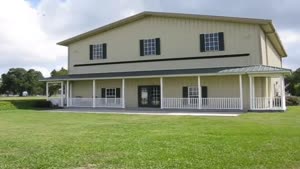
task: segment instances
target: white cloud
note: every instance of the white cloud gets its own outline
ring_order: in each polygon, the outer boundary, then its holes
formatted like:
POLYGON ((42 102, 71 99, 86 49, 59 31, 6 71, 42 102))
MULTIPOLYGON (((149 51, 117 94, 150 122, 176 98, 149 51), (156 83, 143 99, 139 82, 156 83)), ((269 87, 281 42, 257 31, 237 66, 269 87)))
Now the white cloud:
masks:
POLYGON ((40 26, 39 19, 39 12, 35 9, 31 7, 27 1, 19 0, 10 0, 8 1, 2 1, 0 7, 0 41, 1 45, 0 52, 0 61, 1 73, 6 72, 9 68, 14 67, 42 67, 45 69, 51 69, 51 65, 57 65, 55 64, 65 65, 66 59, 66 48, 58 46, 56 44, 57 39, 49 36, 40 26))
POLYGON ((295 70, 296 69, 300 67, 300 57, 299 59, 300 54, 300 50, 299 46, 300 42, 300 32, 298 32, 294 30, 287 30, 287 29, 279 32, 281 39, 283 43, 287 50, 288 56, 290 57, 283 59, 284 66, 295 70))

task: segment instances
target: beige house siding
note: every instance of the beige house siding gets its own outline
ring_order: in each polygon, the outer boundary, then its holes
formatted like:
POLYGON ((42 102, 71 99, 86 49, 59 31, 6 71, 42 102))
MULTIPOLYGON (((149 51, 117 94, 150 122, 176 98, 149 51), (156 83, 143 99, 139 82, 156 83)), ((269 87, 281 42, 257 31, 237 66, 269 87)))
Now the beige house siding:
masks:
POLYGON ((201 68, 227 66, 240 66, 261 64, 261 51, 259 43, 259 33, 261 30, 260 25, 224 22, 190 19, 181 19, 161 17, 147 17, 145 18, 111 30, 76 42, 69 45, 70 61, 69 74, 76 74, 110 72, 132 71, 147 70, 157 70, 183 68, 201 68), (186 57, 224 55, 237 54, 250 53, 250 56, 235 58, 213 59, 190 60, 184 61, 160 62, 141 63, 117 65, 108 65, 81 67, 74 67, 75 64, 101 63, 110 62, 140 60, 186 57), (225 46, 225 51, 211 52, 200 52, 199 35, 202 33, 213 33, 216 32, 224 32, 225 46), (145 56, 141 57, 139 53, 139 39, 161 38, 161 55, 157 56, 145 56), (107 59, 103 60, 89 60, 89 44, 107 43, 107 59))
POLYGON ((267 43, 266 41, 267 47, 268 61, 268 65, 272 66, 281 67, 282 67, 282 59, 281 57, 274 48, 270 41, 267 38, 267 43))
POLYGON ((262 59, 262 64, 265 65, 273 66, 278 67, 282 67, 282 59, 281 57, 276 50, 267 37, 264 32, 261 31, 260 34, 261 53, 262 59))
MULTIPOLYGON (((201 76, 201 85, 208 87, 208 98, 225 97, 233 97, 237 98, 240 96, 239 91, 239 76, 201 76)), ((160 85, 160 78, 143 78, 139 79, 125 79, 125 102, 127 108, 138 108, 138 86, 156 85, 160 85)), ((163 93, 164 97, 169 98, 182 98, 182 88, 185 86, 197 86, 197 76, 193 77, 169 77, 163 79, 164 86, 163 93)), ((72 84, 73 88, 72 92, 74 97, 92 98, 92 81, 73 81, 72 84)), ((121 79, 115 80, 96 80, 96 97, 101 97, 101 88, 121 88, 122 84, 121 79)), ((243 92, 244 108, 245 110, 249 109, 249 80, 248 76, 244 75, 243 78, 243 92)), ((256 89, 255 94, 257 97, 261 97, 265 96, 266 89, 265 78, 255 78, 255 85, 256 89)))
POLYGON ((268 65, 267 49, 266 42, 266 38, 265 34, 261 29, 260 31, 260 35, 259 33, 260 38, 261 56, 262 64, 264 65, 268 65))
POLYGON ((92 96, 93 89, 92 88, 92 81, 88 81, 89 80, 85 81, 75 81, 71 82, 72 84, 72 96, 73 98, 78 97, 87 98, 91 98, 92 96))

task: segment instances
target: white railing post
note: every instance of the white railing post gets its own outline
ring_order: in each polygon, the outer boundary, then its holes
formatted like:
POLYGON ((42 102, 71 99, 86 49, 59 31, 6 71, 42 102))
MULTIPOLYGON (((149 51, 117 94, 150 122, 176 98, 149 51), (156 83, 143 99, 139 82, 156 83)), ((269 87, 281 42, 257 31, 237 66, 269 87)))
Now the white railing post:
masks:
POLYGON ((164 102, 163 89, 163 77, 160 77, 160 105, 161 109, 164 109, 164 102))
POLYGON ((242 75, 239 75, 239 81, 240 95, 240 110, 243 110, 243 88, 242 75))
POLYGON ((95 80, 91 81, 93 82, 93 91, 92 100, 93 104, 92 105, 94 109, 96 105, 96 99, 95 101, 96 95, 96 81, 95 80))
POLYGON ((67 80, 66 89, 66 97, 67 107, 69 107, 69 80, 67 80))
POLYGON ((282 110, 284 110, 285 112, 286 108, 286 104, 285 91, 285 87, 284 78, 283 74, 280 78, 281 84, 281 104, 282 110))
POLYGON ((122 82, 122 108, 125 108, 125 80, 123 77, 122 82))
POLYGON ((50 83, 46 82, 46 96, 48 102, 49 100, 49 84, 50 83))
POLYGON ((201 83, 201 79, 199 75, 198 78, 198 109, 202 109, 202 98, 201 83))
POLYGON ((63 99, 64 101, 63 94, 63 80, 61 83, 61 94, 60 92, 61 96, 60 100, 61 98, 60 103, 61 107, 64 107, 64 104, 63 99))

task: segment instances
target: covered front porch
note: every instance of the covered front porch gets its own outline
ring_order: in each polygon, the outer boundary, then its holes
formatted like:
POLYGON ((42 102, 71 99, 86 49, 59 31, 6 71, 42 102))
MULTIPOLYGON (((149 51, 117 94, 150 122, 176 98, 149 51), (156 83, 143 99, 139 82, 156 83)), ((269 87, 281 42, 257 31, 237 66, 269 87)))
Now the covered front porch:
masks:
POLYGON ((62 89, 60 98, 48 98, 51 102, 61 107, 80 107, 103 108, 154 108, 170 110, 175 109, 182 110, 186 109, 203 111, 208 110, 228 111, 232 110, 239 111, 247 111, 286 110, 285 102, 284 81, 284 73, 272 72, 264 73, 252 72, 238 73, 223 71, 223 73, 213 74, 197 74, 183 75, 179 74, 173 75, 126 77, 119 78, 115 77, 105 78, 81 79, 70 78, 53 81, 47 81, 47 97, 48 95, 48 86, 52 83, 59 83, 62 89))

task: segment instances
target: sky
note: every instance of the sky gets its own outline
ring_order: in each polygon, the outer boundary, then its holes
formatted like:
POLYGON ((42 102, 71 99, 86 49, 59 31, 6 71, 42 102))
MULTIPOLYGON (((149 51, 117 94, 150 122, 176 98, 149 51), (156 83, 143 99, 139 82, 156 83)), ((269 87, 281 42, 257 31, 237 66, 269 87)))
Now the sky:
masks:
POLYGON ((34 0, 0 0, 0 74, 5 73, 11 68, 22 67, 28 69, 32 68, 42 72, 45 77, 49 76, 51 71, 63 67, 67 68, 67 48, 55 44, 62 40, 132 15, 145 11, 171 12, 210 15, 245 17, 267 19, 272 19, 274 24, 287 51, 288 57, 284 59, 283 66, 294 70, 300 67, 300 22, 299 20, 300 12, 299 8, 300 4, 300 0, 253 0, 249 1, 235 0, 134 0, 34 0))

